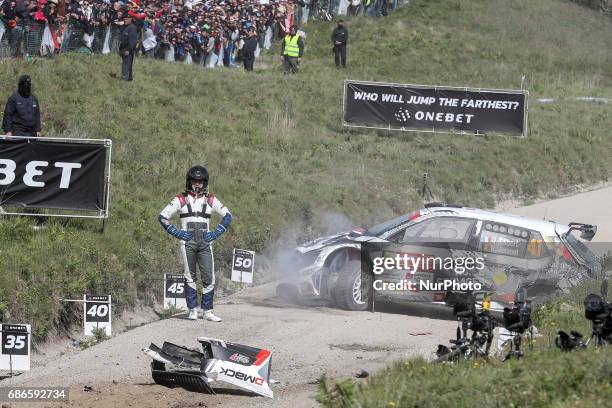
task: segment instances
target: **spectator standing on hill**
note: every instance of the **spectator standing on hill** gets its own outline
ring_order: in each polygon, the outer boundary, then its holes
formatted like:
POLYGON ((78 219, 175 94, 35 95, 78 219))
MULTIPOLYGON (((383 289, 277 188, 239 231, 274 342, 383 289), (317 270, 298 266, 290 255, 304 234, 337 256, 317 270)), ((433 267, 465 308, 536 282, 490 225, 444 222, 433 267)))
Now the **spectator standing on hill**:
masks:
POLYGON ((332 33, 331 38, 333 45, 333 50, 334 54, 335 64, 337 68, 346 68, 346 49, 348 41, 348 31, 344 25, 343 20, 339 19, 337 25, 337 26, 332 33))
POLYGON ((361 11, 361 0, 349 0, 349 5, 347 9, 347 15, 350 16, 358 16, 360 11, 361 11))
POLYGON ((31 91, 31 78, 27 75, 23 75, 19 78, 18 85, 18 90, 11 95, 7 101, 4 112, 3 123, 3 128, 6 135, 11 136, 41 136, 40 106, 36 97, 31 91))
POLYGON ((121 34, 120 51, 122 59, 122 79, 128 81, 133 81, 133 62, 138 42, 138 30, 136 26, 132 21, 132 17, 128 15, 125 17, 124 22, 125 26, 121 34))
POLYGON ((284 74, 290 73, 297 73, 299 68, 299 64, 303 54, 304 45, 300 36, 297 32, 297 26, 292 25, 288 34, 283 39, 281 50, 281 57, 283 62, 284 74))
POLYGON ((248 37, 245 41, 242 50, 242 55, 245 71, 253 71, 253 69, 255 58, 255 52, 258 45, 258 41, 255 30, 251 29, 248 33, 248 37))

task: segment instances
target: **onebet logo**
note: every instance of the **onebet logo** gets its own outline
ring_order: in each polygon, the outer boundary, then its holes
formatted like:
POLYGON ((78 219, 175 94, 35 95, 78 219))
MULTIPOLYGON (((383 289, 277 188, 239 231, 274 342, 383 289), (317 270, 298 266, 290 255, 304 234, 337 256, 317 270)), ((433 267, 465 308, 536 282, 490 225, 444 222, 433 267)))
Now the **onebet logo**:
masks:
MULTIPOLYGON (((45 173, 38 168, 48 167, 50 162, 44 161, 29 161, 25 167, 25 173, 23 177, 23 183, 27 186, 40 188, 45 187, 45 182, 33 180, 35 177, 43 175, 45 173)), ((0 159, 0 186, 4 186, 9 185, 15 181, 16 176, 15 171, 17 167, 17 163, 15 161, 8 159, 0 159)), ((69 189, 70 181, 73 169, 78 169, 82 167, 81 163, 57 162, 52 166, 62 169, 62 173, 59 188, 62 189, 69 189)))

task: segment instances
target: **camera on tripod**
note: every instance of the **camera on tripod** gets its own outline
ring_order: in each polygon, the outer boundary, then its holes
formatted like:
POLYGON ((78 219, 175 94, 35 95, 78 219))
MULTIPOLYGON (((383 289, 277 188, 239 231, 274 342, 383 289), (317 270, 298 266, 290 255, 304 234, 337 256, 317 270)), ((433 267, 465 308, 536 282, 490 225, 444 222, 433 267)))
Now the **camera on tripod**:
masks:
POLYGON ((502 363, 514 357, 517 359, 523 358, 524 354, 521 348, 523 340, 523 334, 527 337, 529 350, 533 347, 533 327, 531 318, 532 308, 531 302, 527 297, 527 291, 525 287, 521 287, 515 294, 514 303, 512 307, 505 307, 503 311, 503 327, 509 332, 513 334, 512 338, 508 339, 501 344, 500 348, 502 352, 500 355, 502 363))
MULTIPOLYGON (((453 305, 453 313, 455 317, 459 319, 462 323, 464 331, 469 330, 476 332, 481 332, 489 330, 489 318, 488 314, 478 313, 476 309, 475 299, 470 295, 467 297, 462 299, 453 305)), ((488 313, 488 310, 484 311, 488 313)))
POLYGON ((593 294, 587 295, 584 301, 585 318, 592 322, 592 332, 588 340, 584 343, 582 334, 573 329, 569 334, 560 330, 554 344, 563 351, 570 351, 579 348, 584 348, 588 346, 592 340, 595 340, 595 346, 601 346, 607 344, 612 344, 612 303, 607 302, 608 282, 605 278, 601 286, 601 295, 593 294))
POLYGON ((456 361, 463 358, 486 357, 488 356, 493 336, 493 331, 495 323, 493 317, 489 314, 490 300, 486 295, 482 301, 482 310, 478 311, 476 307, 476 300, 473 292, 461 293, 449 292, 446 297, 445 302, 453 307, 453 315, 457 318, 458 322, 456 333, 456 339, 450 340, 451 348, 444 345, 438 345, 438 349, 435 353, 437 358, 435 362, 452 361, 456 361), (468 334, 468 329, 472 331, 471 335, 468 334))
POLYGON ((594 339, 597 341, 597 345, 601 345, 607 342, 608 343, 612 344, 612 303, 608 302, 607 301, 608 282, 606 278, 602 283, 601 290, 601 296, 596 294, 588 294, 584 301, 585 317, 592 322, 592 334, 587 343, 594 339))
POLYGON ((504 328, 508 331, 521 334, 530 328, 532 323, 531 318, 532 307, 531 302, 527 300, 526 291, 524 287, 523 289, 518 291, 515 297, 515 303, 511 308, 505 307, 503 311, 504 328))

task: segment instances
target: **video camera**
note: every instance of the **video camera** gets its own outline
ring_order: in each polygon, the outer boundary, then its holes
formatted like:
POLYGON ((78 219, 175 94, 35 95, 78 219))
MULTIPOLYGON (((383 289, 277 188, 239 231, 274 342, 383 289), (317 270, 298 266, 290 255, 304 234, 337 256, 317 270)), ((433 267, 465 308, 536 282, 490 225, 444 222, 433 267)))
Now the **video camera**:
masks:
POLYGON ((515 303, 511 308, 505 307, 503 311, 504 328, 509 331, 521 334, 523 333, 531 327, 531 314, 532 310, 531 303, 527 298, 526 288, 523 288, 518 291, 515 297, 515 303))
POLYGON ((487 331, 489 328, 489 318, 481 313, 477 313, 476 308, 476 301, 472 293, 463 294, 457 293, 453 293, 454 296, 452 300, 453 308, 453 315, 461 321, 463 331, 470 330, 477 332, 487 331))
POLYGON ((579 347, 584 348, 588 346, 591 340, 595 339, 597 347, 606 344, 612 344, 612 303, 607 302, 608 283, 607 279, 604 279, 601 286, 601 295, 593 294, 587 295, 584 301, 585 318, 592 322, 592 332, 589 338, 585 343, 582 339, 583 335, 576 331, 571 331, 569 335, 563 331, 559 331, 555 343, 557 347, 564 351, 570 351, 579 347))
POLYGON ((533 327, 531 317, 532 308, 531 301, 527 299, 527 291, 524 286, 516 292, 515 297, 514 304, 511 308, 505 307, 503 311, 503 327, 508 331, 514 333, 513 337, 505 341, 501 346, 502 350, 506 344, 507 348, 501 355, 501 361, 504 362, 514 357, 521 359, 524 355, 521 349, 523 335, 526 331, 529 341, 527 346, 531 349, 533 346, 533 327))
POLYGON ((485 296, 482 301, 482 311, 478 311, 476 307, 476 298, 472 292, 463 293, 453 292, 449 292, 446 296, 445 302, 453 307, 453 314, 459 321, 456 332, 456 339, 450 339, 451 349, 444 345, 439 345, 435 353, 437 358, 436 362, 449 361, 456 361, 461 358, 486 357, 489 352, 493 336, 493 331, 495 324, 493 317, 489 314, 490 298, 485 296), (468 335, 468 330, 472 331, 472 335, 468 335))
POLYGON ((597 337, 598 343, 605 341, 612 343, 612 303, 607 302, 608 282, 606 278, 602 283, 601 290, 601 296, 596 294, 591 294, 587 295, 584 301, 585 317, 592 322, 593 330, 592 337, 597 337))

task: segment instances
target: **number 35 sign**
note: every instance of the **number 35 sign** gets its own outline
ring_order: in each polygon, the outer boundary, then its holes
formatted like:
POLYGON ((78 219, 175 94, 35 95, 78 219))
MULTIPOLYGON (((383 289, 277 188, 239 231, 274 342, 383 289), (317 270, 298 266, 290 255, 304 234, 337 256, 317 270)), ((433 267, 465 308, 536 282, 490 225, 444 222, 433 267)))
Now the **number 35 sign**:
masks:
POLYGON ((1 339, 0 362, 0 369, 5 370, 26 371, 30 371, 30 339, 31 329, 30 325, 22 324, 0 324, 1 339))
POLYGON ((234 249, 233 256, 232 269, 231 280, 233 281, 247 283, 252 283, 253 281, 254 262, 255 252, 241 249, 234 249))

